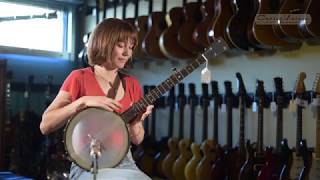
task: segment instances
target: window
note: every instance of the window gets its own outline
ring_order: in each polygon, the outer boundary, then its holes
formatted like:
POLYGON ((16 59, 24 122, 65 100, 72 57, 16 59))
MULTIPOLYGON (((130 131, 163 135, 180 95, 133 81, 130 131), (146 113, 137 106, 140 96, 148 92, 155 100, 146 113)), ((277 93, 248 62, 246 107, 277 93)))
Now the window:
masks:
POLYGON ((5 47, 14 47, 20 49, 36 50, 53 52, 60 53, 66 53, 70 52, 70 37, 68 37, 70 30, 68 31, 71 23, 68 22, 69 16, 68 12, 61 9, 57 9, 45 7, 26 5, 20 4, 16 4, 4 2, 0 2, 0 46, 5 47))

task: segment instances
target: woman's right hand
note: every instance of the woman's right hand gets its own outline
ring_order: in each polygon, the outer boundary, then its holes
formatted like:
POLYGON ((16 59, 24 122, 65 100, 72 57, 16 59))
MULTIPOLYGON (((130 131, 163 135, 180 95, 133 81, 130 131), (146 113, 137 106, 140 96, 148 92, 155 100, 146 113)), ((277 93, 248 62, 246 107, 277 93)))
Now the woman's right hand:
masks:
POLYGON ((82 105, 84 105, 84 107, 99 107, 111 112, 115 111, 119 111, 122 107, 122 105, 117 101, 113 99, 109 98, 105 96, 84 96, 79 99, 80 100, 82 105))

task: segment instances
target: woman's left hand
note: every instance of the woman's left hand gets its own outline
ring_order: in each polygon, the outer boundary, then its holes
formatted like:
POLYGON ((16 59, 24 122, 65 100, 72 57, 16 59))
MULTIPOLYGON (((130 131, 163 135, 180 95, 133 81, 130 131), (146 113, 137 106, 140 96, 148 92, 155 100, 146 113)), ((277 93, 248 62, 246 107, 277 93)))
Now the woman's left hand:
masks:
POLYGON ((146 109, 146 111, 139 115, 137 117, 131 124, 133 125, 140 122, 143 122, 145 119, 146 118, 151 114, 154 107, 154 105, 148 105, 146 109))

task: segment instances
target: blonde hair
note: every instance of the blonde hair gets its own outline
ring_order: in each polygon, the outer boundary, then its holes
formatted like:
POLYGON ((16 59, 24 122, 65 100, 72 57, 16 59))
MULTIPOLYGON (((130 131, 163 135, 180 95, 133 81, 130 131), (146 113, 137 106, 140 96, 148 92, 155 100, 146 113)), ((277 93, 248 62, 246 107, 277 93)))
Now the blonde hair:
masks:
POLYGON ((128 42, 129 38, 133 40, 134 45, 133 50, 137 46, 138 40, 138 36, 136 28, 129 23, 123 20, 114 18, 110 18, 104 20, 96 26, 89 38, 87 50, 88 58, 88 63, 91 65, 100 65, 106 61, 106 60, 111 58, 113 49, 117 42, 128 42))

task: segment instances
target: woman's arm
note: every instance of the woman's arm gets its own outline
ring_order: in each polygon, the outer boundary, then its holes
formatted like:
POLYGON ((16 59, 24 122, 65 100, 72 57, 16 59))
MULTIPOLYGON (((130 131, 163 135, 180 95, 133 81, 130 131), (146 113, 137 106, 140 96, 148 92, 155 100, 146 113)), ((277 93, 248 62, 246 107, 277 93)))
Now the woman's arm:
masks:
POLYGON ((143 122, 148 115, 151 114, 152 110, 154 106, 153 105, 149 105, 146 109, 146 110, 142 115, 138 116, 136 120, 134 120, 130 125, 129 123, 128 129, 131 142, 136 145, 140 144, 143 141, 145 132, 143 125, 143 122))
POLYGON ((53 101, 43 114, 41 123, 40 124, 40 129, 43 134, 48 134, 60 128, 65 125, 70 118, 80 111, 88 107, 99 107, 111 112, 115 110, 120 110, 123 106, 118 102, 105 96, 83 96, 76 100, 72 102, 70 94, 68 92, 61 90, 53 101))

